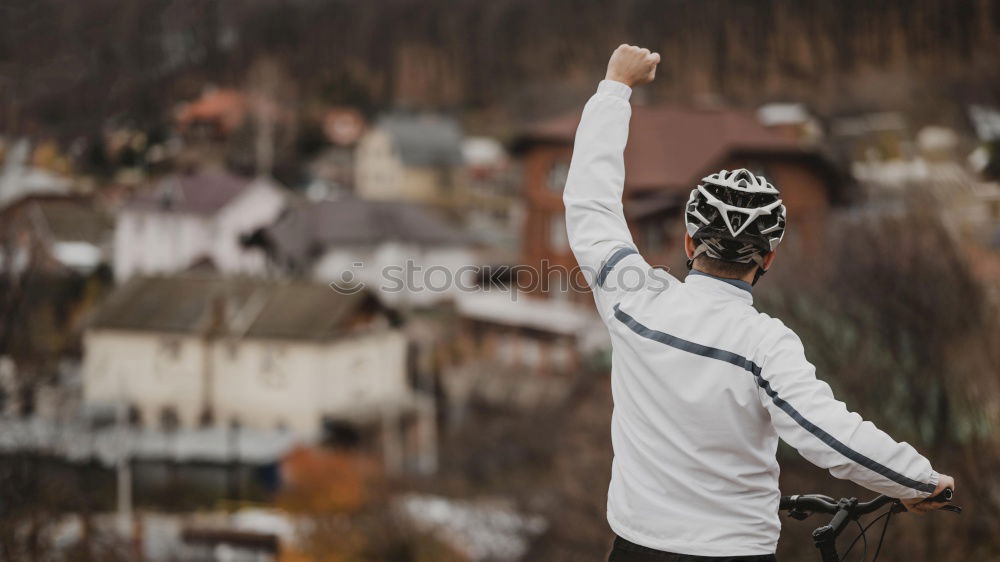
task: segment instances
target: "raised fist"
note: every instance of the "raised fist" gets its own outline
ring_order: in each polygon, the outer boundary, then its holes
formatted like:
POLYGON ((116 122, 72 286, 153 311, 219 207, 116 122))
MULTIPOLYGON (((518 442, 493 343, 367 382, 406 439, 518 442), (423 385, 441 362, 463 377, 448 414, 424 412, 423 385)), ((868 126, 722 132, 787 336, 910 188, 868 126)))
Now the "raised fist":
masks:
POLYGON ((651 52, 647 49, 622 43, 613 53, 608 64, 606 79, 621 82, 631 87, 651 82, 655 76, 656 65, 660 62, 660 54, 651 52))

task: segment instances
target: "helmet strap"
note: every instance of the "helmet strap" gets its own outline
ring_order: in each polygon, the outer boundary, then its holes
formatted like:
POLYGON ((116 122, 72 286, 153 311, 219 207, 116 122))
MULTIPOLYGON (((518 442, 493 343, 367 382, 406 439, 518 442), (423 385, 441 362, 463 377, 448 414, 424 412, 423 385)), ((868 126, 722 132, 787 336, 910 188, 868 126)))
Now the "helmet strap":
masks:
POLYGON ((759 254, 754 254, 752 257, 753 261, 757 264, 758 267, 755 273, 753 281, 751 284, 752 286, 756 284, 759 280, 768 270, 764 267, 764 257, 759 254))
POLYGON ((689 271, 693 268, 693 263, 696 258, 709 251, 709 247, 705 242, 701 242, 696 248, 690 259, 687 260, 687 267, 689 271))

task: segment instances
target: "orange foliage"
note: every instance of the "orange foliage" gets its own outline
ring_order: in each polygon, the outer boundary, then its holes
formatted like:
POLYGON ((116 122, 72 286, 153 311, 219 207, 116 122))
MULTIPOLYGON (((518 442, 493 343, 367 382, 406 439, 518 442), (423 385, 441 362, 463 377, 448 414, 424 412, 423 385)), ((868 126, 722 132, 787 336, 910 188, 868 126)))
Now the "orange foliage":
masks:
POLYGON ((292 512, 307 513, 352 513, 360 510, 373 500, 373 494, 384 477, 380 464, 369 457, 355 453, 342 452, 306 447, 297 447, 282 460, 281 473, 285 486, 278 499, 279 506, 292 512))

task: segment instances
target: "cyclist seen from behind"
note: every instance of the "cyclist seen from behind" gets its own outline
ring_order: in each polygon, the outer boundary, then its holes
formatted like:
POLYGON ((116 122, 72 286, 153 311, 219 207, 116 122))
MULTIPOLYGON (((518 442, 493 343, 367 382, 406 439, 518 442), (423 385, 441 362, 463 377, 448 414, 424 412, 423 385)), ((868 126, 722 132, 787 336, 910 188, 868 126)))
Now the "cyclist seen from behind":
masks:
POLYGON ((612 372, 614 458, 606 516, 617 537, 609 560, 620 562, 652 560, 773 560, 780 531, 777 444, 781 437, 814 464, 876 492, 898 498, 912 511, 934 510, 946 504, 919 502, 955 484, 951 478, 934 471, 930 462, 907 443, 899 443, 835 399, 829 386, 817 379, 797 335, 779 321, 755 310, 751 288, 771 266, 785 229, 785 209, 777 189, 764 178, 742 169, 711 174, 693 189, 685 209, 685 246, 691 270, 684 282, 649 266, 636 251, 623 212, 624 152, 629 132, 631 88, 653 80, 660 55, 624 44, 612 54, 606 76, 582 112, 564 196, 569 243, 581 267, 594 273, 589 279, 598 310, 610 332, 614 350, 612 372))

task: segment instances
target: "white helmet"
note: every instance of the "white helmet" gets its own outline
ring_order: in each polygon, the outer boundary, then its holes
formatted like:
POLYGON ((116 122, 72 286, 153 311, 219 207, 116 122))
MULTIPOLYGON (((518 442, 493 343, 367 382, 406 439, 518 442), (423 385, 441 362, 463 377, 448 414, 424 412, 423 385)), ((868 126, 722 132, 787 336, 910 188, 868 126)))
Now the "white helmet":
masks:
POLYGON ((738 169, 732 172, 725 170, 706 176, 699 185, 692 190, 685 211, 685 221, 688 234, 698 243, 694 257, 704 254, 720 260, 744 263, 753 262, 763 267, 763 256, 775 249, 781 241, 785 230, 786 210, 779 196, 779 191, 762 176, 755 176, 746 169, 738 169))

